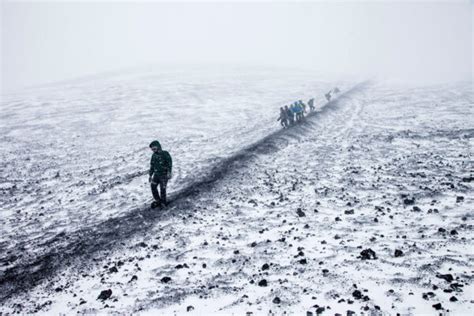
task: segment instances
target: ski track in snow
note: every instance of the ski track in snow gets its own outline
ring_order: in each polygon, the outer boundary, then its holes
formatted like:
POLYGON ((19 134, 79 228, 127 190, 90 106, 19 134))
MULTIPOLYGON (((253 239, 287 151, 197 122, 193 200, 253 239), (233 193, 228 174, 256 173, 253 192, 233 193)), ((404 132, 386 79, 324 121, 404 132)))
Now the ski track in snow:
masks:
MULTIPOLYGON (((472 172, 472 142, 474 131, 471 121, 473 97, 470 85, 401 89, 374 84, 362 86, 334 102, 301 125, 284 131, 268 130, 261 126, 257 134, 247 129, 252 138, 273 134, 254 146, 240 146, 243 150, 230 152, 227 159, 210 155, 210 164, 203 164, 203 173, 175 191, 176 201, 164 211, 146 211, 141 205, 125 214, 80 230, 86 241, 100 227, 109 227, 96 245, 82 244, 77 240, 59 241, 47 244, 44 251, 54 257, 44 265, 61 271, 50 275, 40 269, 44 279, 36 288, 14 295, 5 301, 2 310, 6 313, 17 311, 50 313, 67 312, 131 312, 176 314, 191 313, 257 314, 293 312, 370 314, 376 313, 435 314, 437 305, 455 314, 472 314, 472 172), (377 259, 362 260, 361 251, 369 248, 376 252, 377 259), (112 289, 112 296, 104 301, 97 300, 99 292, 112 289), (402 255, 394 256, 395 250, 400 250, 402 255)), ((276 110, 275 105, 262 126, 275 126, 274 117, 276 110)))

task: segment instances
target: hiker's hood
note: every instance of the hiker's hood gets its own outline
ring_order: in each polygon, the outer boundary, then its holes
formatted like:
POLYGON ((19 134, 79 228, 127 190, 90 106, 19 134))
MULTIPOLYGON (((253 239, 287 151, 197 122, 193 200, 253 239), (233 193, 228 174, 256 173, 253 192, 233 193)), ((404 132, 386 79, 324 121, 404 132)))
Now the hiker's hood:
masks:
POLYGON ((159 142, 160 141, 155 140, 151 142, 149 146, 150 148, 152 147, 156 147, 160 150, 161 150, 161 146, 159 142))

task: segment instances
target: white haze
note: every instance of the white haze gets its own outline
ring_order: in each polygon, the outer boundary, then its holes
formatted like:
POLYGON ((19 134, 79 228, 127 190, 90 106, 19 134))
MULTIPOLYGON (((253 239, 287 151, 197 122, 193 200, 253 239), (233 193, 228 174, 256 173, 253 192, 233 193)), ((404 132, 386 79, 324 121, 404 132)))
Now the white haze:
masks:
POLYGON ((300 68, 341 76, 352 75, 367 77, 387 77, 404 82, 435 82, 468 80, 472 79, 473 1, 421 2, 295 2, 291 3, 247 2, 168 3, 164 2, 45 2, 1 1, 1 76, 3 93, 15 91, 30 86, 74 78, 82 76, 152 64, 181 67, 189 65, 233 65, 300 68))

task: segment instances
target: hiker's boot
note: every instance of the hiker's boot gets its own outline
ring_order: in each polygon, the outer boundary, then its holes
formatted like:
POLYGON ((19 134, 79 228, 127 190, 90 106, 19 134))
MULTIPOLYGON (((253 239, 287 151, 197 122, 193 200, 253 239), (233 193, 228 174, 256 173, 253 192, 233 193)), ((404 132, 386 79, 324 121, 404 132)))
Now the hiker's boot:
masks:
POLYGON ((160 207, 161 203, 159 201, 155 201, 151 203, 151 208, 153 209, 159 207, 160 207))

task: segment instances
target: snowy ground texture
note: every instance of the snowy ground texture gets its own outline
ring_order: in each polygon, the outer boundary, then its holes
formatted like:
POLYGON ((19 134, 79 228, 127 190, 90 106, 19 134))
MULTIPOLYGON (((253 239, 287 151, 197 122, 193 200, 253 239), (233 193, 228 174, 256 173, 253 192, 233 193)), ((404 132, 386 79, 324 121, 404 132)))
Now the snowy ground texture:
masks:
POLYGON ((473 171, 472 150, 474 136, 472 83, 406 89, 383 84, 320 80, 314 75, 266 71, 241 73, 185 75, 148 73, 123 77, 95 78, 4 97, 0 117, 1 165, 0 314, 39 312, 47 315, 60 313, 225 314, 376 314, 384 312, 392 314, 473 314, 473 171), (146 174, 150 153, 146 145, 156 137, 174 158, 175 176, 170 185, 173 203, 164 210, 149 210, 150 195, 146 174), (316 97, 318 112, 298 126, 282 131, 276 122, 279 107, 297 99, 316 97), (321 97, 336 84, 342 90, 338 100, 326 104, 321 97))

